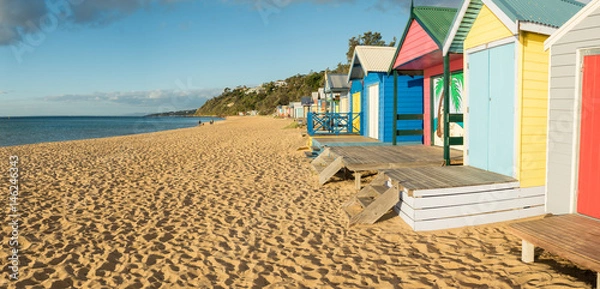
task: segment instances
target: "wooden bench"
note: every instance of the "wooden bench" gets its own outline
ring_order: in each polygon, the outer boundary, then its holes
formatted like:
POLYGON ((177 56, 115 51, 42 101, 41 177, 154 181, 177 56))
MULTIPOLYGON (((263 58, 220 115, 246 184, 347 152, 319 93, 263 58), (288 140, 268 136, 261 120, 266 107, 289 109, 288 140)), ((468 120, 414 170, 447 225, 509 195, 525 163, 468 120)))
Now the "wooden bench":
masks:
POLYGON ((508 229, 514 234, 522 239, 522 261, 526 263, 530 263, 534 261, 534 247, 538 246, 550 252, 588 269, 597 272, 597 288, 600 288, 600 221, 580 215, 569 214, 569 215, 554 216, 542 219, 511 224, 508 229))

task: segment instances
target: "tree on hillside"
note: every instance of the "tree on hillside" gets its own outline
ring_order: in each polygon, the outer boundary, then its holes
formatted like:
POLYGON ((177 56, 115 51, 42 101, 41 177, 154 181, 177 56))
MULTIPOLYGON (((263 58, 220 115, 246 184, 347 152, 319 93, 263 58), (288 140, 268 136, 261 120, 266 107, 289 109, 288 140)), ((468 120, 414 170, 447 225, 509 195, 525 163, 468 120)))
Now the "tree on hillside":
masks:
POLYGON ((335 73, 341 73, 345 74, 349 72, 350 64, 354 55, 354 51, 356 46, 364 45, 379 46, 385 46, 394 47, 396 44, 396 37, 389 43, 387 43, 383 40, 382 35, 378 32, 374 32, 368 31, 359 36, 350 38, 348 42, 348 50, 346 54, 347 58, 347 63, 339 63, 335 69, 330 72, 335 73))
POLYGON ((350 63, 354 54, 354 50, 356 46, 364 45, 379 46, 388 46, 393 47, 396 43, 396 38, 394 37, 392 41, 388 44, 383 40, 382 35, 378 32, 373 32, 370 31, 362 33, 364 34, 359 36, 350 38, 348 42, 349 48, 347 52, 347 57, 348 63, 350 63))

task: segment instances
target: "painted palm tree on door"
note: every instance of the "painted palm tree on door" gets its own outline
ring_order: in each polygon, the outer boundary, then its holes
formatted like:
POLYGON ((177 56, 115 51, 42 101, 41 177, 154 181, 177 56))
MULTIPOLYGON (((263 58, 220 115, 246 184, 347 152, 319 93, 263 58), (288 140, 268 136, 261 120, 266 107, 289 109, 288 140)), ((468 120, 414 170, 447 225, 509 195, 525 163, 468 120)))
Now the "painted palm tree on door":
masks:
MULTIPOLYGON (((443 76, 432 78, 433 96, 433 100, 432 102, 434 110, 432 114, 433 133, 432 134, 434 145, 443 146, 444 142, 444 117, 443 104, 445 95, 443 87, 443 76)), ((462 103, 463 81, 463 73, 461 72, 451 74, 450 97, 450 114, 464 114, 462 103)), ((455 137, 460 137, 464 135, 464 125, 461 121, 460 123, 450 123, 450 136, 455 137)), ((462 146, 458 147, 455 147, 462 150, 462 146)))

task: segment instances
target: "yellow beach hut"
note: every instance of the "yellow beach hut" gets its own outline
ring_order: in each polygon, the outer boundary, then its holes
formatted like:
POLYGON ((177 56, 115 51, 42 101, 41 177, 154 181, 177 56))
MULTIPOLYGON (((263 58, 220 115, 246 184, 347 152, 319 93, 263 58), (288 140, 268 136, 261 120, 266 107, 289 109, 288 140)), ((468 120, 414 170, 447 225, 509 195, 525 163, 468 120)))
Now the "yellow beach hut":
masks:
POLYGON ((545 188, 546 164, 546 152, 549 54, 544 49, 544 41, 563 24, 583 7, 582 3, 570 0, 465 0, 460 8, 444 46, 443 54, 454 53, 464 53, 465 81, 466 88, 465 97, 468 108, 465 117, 465 164, 470 166, 513 177, 519 181, 522 195, 540 198, 539 209, 543 213, 545 188))

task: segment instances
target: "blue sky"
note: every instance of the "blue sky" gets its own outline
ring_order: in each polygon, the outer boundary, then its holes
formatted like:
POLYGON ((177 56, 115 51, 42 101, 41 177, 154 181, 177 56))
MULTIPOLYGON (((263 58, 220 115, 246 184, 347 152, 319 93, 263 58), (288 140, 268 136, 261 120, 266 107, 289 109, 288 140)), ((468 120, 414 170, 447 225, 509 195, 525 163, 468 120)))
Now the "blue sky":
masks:
MULTIPOLYGON (((0 116, 37 115, 122 115, 138 113, 148 113, 197 108, 207 99, 217 95, 226 87, 242 85, 253 86, 265 82, 335 67, 338 62, 345 62, 348 39, 368 31, 380 31, 386 41, 400 37, 407 19, 408 1, 381 0, 377 1, 328 0, 231 0, 227 1, 159 0, 54 0, 38 1, 0 0, 0 88, 0 116)), ((443 4, 457 6, 458 0, 420 0, 416 5, 443 4)))

